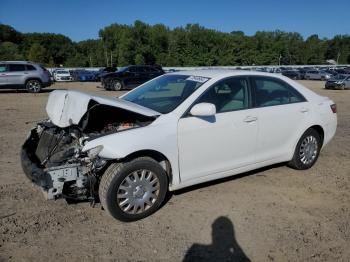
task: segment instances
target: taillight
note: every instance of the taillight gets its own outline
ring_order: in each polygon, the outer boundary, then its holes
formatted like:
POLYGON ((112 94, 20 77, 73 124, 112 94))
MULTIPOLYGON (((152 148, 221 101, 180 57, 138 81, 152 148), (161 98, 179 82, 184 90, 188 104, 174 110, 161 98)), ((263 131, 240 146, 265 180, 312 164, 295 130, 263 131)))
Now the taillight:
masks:
POLYGON ((331 106, 330 104, 330 107, 333 113, 337 113, 337 109, 336 104, 332 104, 331 106))

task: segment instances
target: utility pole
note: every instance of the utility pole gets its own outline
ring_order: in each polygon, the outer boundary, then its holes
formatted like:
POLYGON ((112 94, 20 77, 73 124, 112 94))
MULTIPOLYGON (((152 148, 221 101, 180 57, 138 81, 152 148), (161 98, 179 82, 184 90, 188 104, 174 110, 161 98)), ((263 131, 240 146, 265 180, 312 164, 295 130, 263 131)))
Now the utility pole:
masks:
POLYGON ((110 53, 110 65, 112 68, 113 64, 113 59, 112 50, 110 53))
POLYGON ((336 64, 338 64, 339 58, 341 54, 342 53, 338 52, 337 57, 336 64))
POLYGON ((281 65, 281 61, 282 55, 280 53, 279 58, 279 67, 281 65))
POLYGON ((89 66, 92 67, 92 62, 91 55, 89 55, 89 66))

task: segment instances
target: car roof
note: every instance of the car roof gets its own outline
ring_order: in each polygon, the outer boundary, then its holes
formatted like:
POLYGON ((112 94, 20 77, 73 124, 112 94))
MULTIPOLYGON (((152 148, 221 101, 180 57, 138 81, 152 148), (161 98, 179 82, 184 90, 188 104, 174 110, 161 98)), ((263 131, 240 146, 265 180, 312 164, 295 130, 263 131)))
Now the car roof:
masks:
POLYGON ((19 64, 36 64, 36 63, 29 61, 0 61, 0 63, 4 63, 19 64))
POLYGON ((245 76, 249 75, 266 76, 271 76, 280 77, 280 74, 256 71, 239 70, 225 69, 204 69, 200 70, 192 70, 173 72, 167 74, 180 75, 178 74, 193 76, 198 76, 212 78, 223 78, 233 76, 245 76))

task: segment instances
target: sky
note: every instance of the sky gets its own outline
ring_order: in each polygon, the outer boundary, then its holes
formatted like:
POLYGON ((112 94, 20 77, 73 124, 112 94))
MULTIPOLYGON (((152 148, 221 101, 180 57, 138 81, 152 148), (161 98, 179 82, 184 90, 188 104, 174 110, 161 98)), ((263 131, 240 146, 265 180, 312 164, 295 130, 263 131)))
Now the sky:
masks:
POLYGON ((189 23, 198 23, 205 27, 225 32, 242 31, 248 35, 252 35, 257 31, 273 31, 277 29, 290 32, 299 32, 304 38, 316 33, 321 37, 331 38, 339 34, 350 34, 350 0, 245 0, 204 0, 200 1, 190 0, 113 0, 0 0, 0 23, 7 24, 24 33, 31 32, 41 32, 60 33, 69 37, 74 41, 98 38, 98 31, 103 28, 113 23, 126 24, 133 24, 135 20, 140 20, 151 25, 161 23, 171 28, 185 25, 189 23))

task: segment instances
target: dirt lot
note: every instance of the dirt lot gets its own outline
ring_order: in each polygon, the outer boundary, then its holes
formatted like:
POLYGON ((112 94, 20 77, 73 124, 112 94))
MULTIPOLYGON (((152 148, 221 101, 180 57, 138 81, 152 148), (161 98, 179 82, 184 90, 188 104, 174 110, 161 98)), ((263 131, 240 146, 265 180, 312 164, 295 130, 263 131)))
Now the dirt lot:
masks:
MULTIPOLYGON (((282 165, 271 167, 237 177, 218 181, 176 192, 170 198, 167 204, 151 217, 132 223, 123 223, 110 218, 98 205, 93 209, 87 202, 68 206, 64 200, 52 201, 45 201, 39 189, 31 184, 22 173, 19 158, 19 149, 28 131, 36 121, 46 118, 45 105, 49 92, 34 95, 23 92, 0 91, 0 166, 0 260, 19 261, 90 261, 113 260, 118 261, 133 260, 144 261, 165 260, 172 261, 191 260, 192 254, 199 254, 217 261, 241 261, 350 261, 350 91, 332 91, 323 89, 323 82, 302 81, 305 85, 318 93, 331 97, 338 104, 338 128, 336 136, 323 150, 317 163, 312 169, 305 171, 296 171, 282 165)), ((119 92, 109 92, 96 88, 96 83, 69 83, 55 85, 47 91, 62 87, 90 91, 105 95, 118 96, 119 92)))

